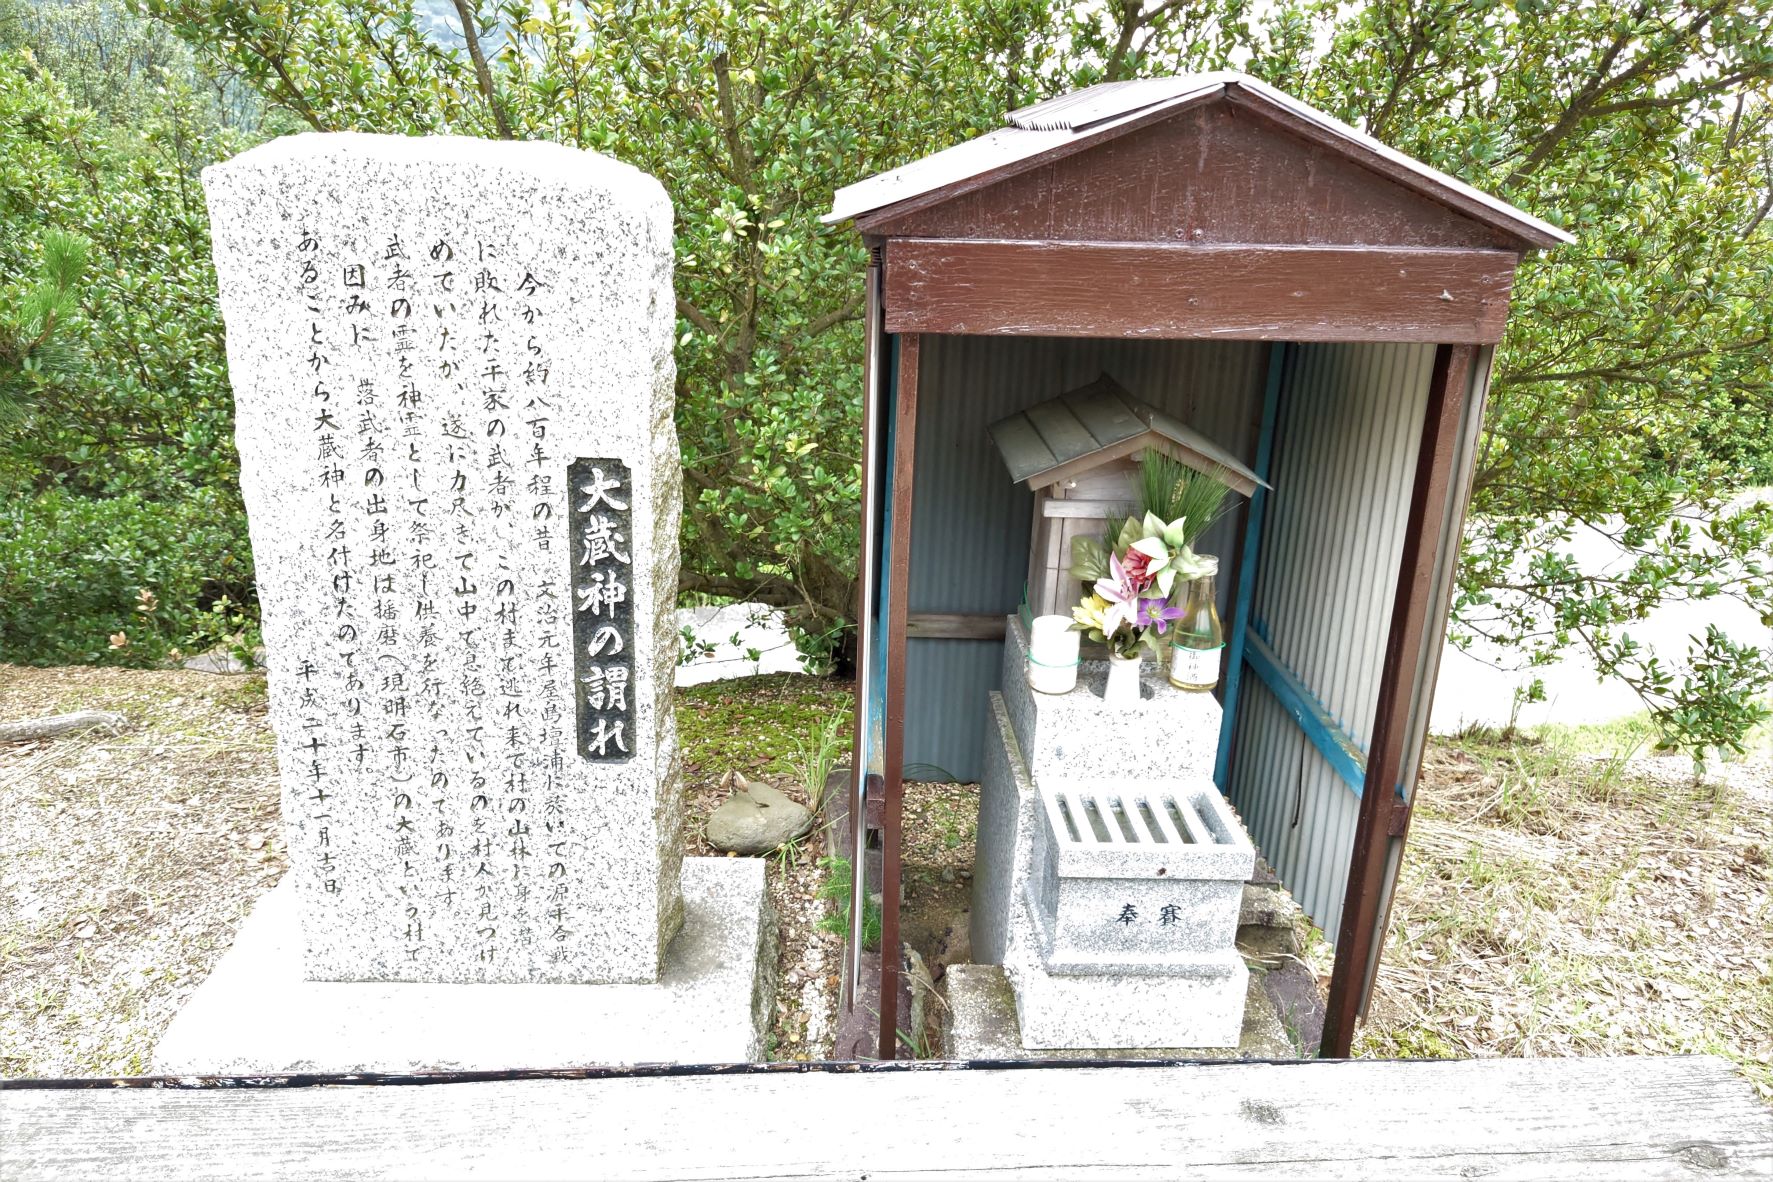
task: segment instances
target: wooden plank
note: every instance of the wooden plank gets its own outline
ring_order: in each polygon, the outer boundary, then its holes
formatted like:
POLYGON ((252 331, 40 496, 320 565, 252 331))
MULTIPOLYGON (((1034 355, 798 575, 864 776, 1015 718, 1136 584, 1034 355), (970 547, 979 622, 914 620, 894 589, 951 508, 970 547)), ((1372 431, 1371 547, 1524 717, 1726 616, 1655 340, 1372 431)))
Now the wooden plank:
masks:
POLYGON ((1261 120, 1265 119, 1307 142, 1322 142, 1328 130, 1339 150, 1361 167, 1503 233, 1537 247, 1554 247, 1574 238, 1487 194, 1445 182, 1451 178, 1435 175, 1418 161, 1372 140, 1366 142, 1331 131, 1324 114, 1273 88, 1238 87, 1227 88, 1227 101, 1261 120))
POLYGON ((1004 640, 1006 627, 1006 617, 998 614, 958 613, 907 613, 907 637, 914 639, 1004 640))
POLYGON ((1039 474, 1033 479, 1041 484, 1062 484, 1077 479, 1116 460, 1131 458, 1143 452, 1148 445, 1155 441, 1161 442, 1154 432, 1144 431, 1132 437, 1106 446, 1094 453, 1081 457, 1039 474))
POLYGON ((1004 460, 1012 481, 1022 481, 1056 466, 1059 462, 1025 413, 1017 413, 991 424, 988 431, 1004 460))
POLYGON ((1245 634, 1243 660, 1338 776, 1358 795, 1363 791, 1367 773, 1366 755, 1304 683, 1273 651, 1260 634, 1253 627, 1245 634))
POLYGON ((1430 597, 1446 513, 1464 403, 1476 352, 1470 345, 1443 345, 1437 350, 1419 444, 1411 500, 1399 562, 1385 655, 1376 700, 1374 720, 1328 998, 1320 1053, 1331 1057, 1346 1055, 1351 1047, 1369 965, 1381 948, 1382 934, 1376 931, 1394 817, 1401 793, 1407 735, 1413 706, 1411 689, 1429 627, 1430 597))
POLYGON ((1128 509, 1128 503, 1125 499, 1115 500, 1088 500, 1048 499, 1041 503, 1041 512, 1045 517, 1093 520, 1106 520, 1111 517, 1125 514, 1128 509))
POLYGON ((857 217, 859 229, 885 237, 1072 239, 1155 242, 1181 239, 1211 242, 1320 243, 1527 248, 1559 241, 1510 215, 1475 208, 1469 216, 1440 201, 1445 185, 1430 196, 1410 176, 1382 174, 1389 161, 1316 125, 1290 119, 1282 104, 1205 103, 1092 143, 1088 133, 1064 137, 1065 147, 1088 149, 1061 159, 1056 152, 1019 163, 1013 174, 1001 170, 857 217))
POLYGON ((892 238, 886 245, 885 303, 888 331, 1133 338, 1494 343, 1504 330, 1517 255, 1507 250, 1349 246, 1199 245, 1018 240, 962 241, 892 238))
MULTIPOLYGON (((850 783, 847 813, 849 830, 844 839, 853 868, 864 866, 866 838, 866 787, 878 749, 869 730, 873 711, 869 694, 879 641, 875 617, 881 509, 879 502, 882 431, 880 423, 885 367, 882 352, 885 335, 881 302, 881 266, 872 261, 865 273, 863 432, 860 517, 861 537, 857 590, 857 668, 850 783)), ((859 929, 865 915, 861 903, 866 891, 865 877, 859 869, 853 873, 851 907, 852 931, 848 934, 839 1010, 848 1014, 859 992, 863 953, 859 929)))
POLYGON ((1052 399, 1030 408, 1024 414, 1038 432, 1057 462, 1061 463, 1095 451, 1099 443, 1077 418, 1062 399, 1052 399))
POLYGON ((1222 792, 1228 792, 1233 748, 1239 714, 1238 701, 1250 615, 1252 611, 1269 484, 1282 380, 1287 353, 1285 343, 1278 342, 1270 346, 1267 361, 1261 414, 1257 426, 1257 447, 1253 471, 1262 482, 1247 502, 1237 561, 1236 587, 1221 700, 1222 723, 1213 779, 1222 792))
POLYGON ((902 852, 903 765, 908 607, 921 337, 912 333, 900 338, 893 405, 892 468, 890 476, 890 527, 887 614, 885 625, 885 714, 883 776, 885 793, 882 828, 882 907, 878 1057, 893 1060, 898 1052, 898 1001, 901 958, 900 927, 902 852))
POLYGON ((1061 133, 1040 137, 1040 144, 1021 144, 1028 134, 1001 129, 1011 141, 986 149, 992 155, 1002 152, 1006 159, 993 161, 974 171, 971 166, 978 164, 969 145, 981 141, 971 141, 923 159, 932 160, 948 155, 943 171, 951 178, 946 183, 903 195, 889 204, 860 209, 853 202, 841 200, 847 191, 840 191, 832 212, 821 219, 828 224, 854 216, 856 227, 866 234, 885 234, 893 231, 881 229, 909 216, 946 205, 962 194, 975 193, 1024 174, 1055 172, 1054 165, 1072 156, 1090 151, 1104 141, 1167 119, 1188 104, 1207 100, 1216 91, 1206 90, 1188 99, 1158 106, 1083 134, 1061 133), (956 154, 963 156, 962 161, 953 161, 956 154), (853 213, 838 212, 845 207, 853 213))
POLYGON ((14 1182, 72 1178, 167 1179, 597 1178, 614 1180, 871 1178, 1113 1179, 1202 1177, 1350 1179, 1485 1178, 1765 1179, 1773 1168, 1773 1116, 1720 1058, 1641 1058, 1055 1067, 1017 1070, 943 1069, 940 1064, 861 1073, 770 1073, 283 1088, 0 1090, 0 1176, 14 1182))

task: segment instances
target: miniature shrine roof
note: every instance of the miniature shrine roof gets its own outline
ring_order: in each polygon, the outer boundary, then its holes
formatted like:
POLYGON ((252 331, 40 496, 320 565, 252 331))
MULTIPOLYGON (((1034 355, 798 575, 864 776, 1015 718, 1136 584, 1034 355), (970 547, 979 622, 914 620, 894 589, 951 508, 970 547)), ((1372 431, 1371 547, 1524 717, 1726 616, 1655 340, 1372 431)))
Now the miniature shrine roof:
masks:
POLYGON ((1200 472, 1216 473, 1229 487, 1246 496, 1266 483, 1228 451, 1172 417, 1138 400, 1105 374, 1096 381, 994 422, 987 428, 1014 480, 1038 488, 1154 446, 1200 472))
POLYGON ((945 201, 1005 180, 1192 108, 1227 102, 1284 124, 1290 131, 1469 219, 1492 228, 1526 248, 1546 247, 1575 240, 1567 232, 1396 150, 1248 75, 1228 71, 1103 83, 1007 113, 1005 127, 840 189, 824 221, 829 224, 868 217, 881 211, 945 201))

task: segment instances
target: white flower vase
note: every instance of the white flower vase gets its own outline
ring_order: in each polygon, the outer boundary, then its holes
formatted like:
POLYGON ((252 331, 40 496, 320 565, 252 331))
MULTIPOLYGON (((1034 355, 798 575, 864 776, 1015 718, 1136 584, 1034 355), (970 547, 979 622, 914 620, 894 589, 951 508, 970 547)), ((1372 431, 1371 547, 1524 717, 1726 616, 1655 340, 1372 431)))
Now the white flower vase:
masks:
POLYGON ((1106 706, 1113 709, 1125 709, 1137 705, 1141 699, 1140 674, 1142 662, 1142 653, 1126 658, 1110 652, 1109 669, 1103 697, 1106 706))

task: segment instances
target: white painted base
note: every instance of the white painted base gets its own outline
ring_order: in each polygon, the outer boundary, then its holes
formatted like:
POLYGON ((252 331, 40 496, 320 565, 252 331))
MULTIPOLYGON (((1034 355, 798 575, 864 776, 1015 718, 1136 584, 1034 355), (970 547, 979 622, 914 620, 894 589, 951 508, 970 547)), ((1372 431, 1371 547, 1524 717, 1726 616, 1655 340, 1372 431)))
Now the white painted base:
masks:
POLYGON ((257 904, 231 948, 173 1022, 155 1050, 153 1072, 174 1075, 482 1070, 666 1063, 709 1064, 760 1060, 775 989, 775 923, 765 889, 764 863, 757 859, 689 858, 683 861, 681 881, 686 913, 684 925, 669 947, 662 978, 652 985, 380 983, 303 981, 296 901, 288 878, 257 904))

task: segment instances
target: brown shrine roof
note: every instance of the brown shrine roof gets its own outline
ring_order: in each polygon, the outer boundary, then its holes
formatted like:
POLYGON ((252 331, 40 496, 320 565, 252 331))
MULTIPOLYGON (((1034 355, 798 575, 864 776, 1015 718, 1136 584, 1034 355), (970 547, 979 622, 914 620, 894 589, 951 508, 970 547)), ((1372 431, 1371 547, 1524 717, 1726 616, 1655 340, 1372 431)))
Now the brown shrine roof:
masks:
POLYGON ((1236 72, 1218 72, 1099 84, 1008 113, 1006 127, 840 189, 823 221, 827 224, 937 204, 996 183, 1193 108, 1223 102, 1249 108, 1282 122, 1291 130, 1463 216, 1501 232, 1528 247, 1547 247, 1575 240, 1572 234, 1418 161, 1252 77, 1236 72))

